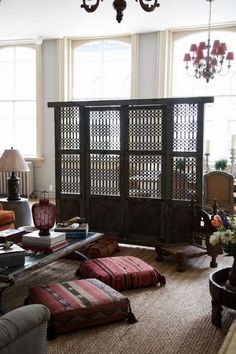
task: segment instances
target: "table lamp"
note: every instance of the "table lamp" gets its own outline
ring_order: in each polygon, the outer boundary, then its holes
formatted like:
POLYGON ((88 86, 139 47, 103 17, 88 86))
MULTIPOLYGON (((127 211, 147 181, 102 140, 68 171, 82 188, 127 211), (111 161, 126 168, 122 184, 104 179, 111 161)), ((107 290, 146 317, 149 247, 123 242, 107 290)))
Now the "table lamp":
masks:
POLYGON ((21 199, 20 194, 20 178, 14 174, 17 172, 29 171, 29 169, 23 157, 19 151, 15 149, 11 148, 12 149, 6 150, 4 151, 0 159, 0 171, 5 172, 11 172, 11 176, 8 179, 8 200, 19 200, 21 199))

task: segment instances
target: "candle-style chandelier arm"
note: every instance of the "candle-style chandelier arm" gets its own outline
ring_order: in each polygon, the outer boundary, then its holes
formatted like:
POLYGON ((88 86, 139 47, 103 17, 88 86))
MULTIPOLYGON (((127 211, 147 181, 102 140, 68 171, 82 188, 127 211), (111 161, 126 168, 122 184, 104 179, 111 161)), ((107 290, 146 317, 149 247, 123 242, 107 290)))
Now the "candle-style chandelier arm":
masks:
MULTIPOLYGON (((113 3, 113 7, 116 11, 117 15, 116 16, 117 21, 120 23, 122 20, 123 16, 123 12, 126 8, 128 3, 124 0, 114 0, 113 3)), ((146 2, 143 1, 145 0, 134 0, 139 3, 143 10, 147 12, 151 12, 156 8, 160 6, 160 5, 157 0, 146 0, 146 2)), ((91 13, 92 12, 96 11, 100 3, 100 0, 82 0, 82 2, 81 7, 85 9, 86 11, 91 13)))
POLYGON ((189 53, 185 53, 184 57, 185 67, 186 70, 189 75, 198 79, 201 78, 205 78, 207 83, 209 80, 214 78, 215 74, 221 74, 226 60, 228 65, 226 65, 228 72, 231 67, 231 61, 234 60, 234 56, 233 52, 227 52, 227 47, 225 42, 221 42, 218 39, 213 42, 213 46, 211 46, 211 10, 212 0, 205 0, 209 2, 209 18, 208 33, 207 44, 204 42, 200 42, 198 46, 196 43, 191 44, 190 48, 189 53), (189 73, 190 63, 192 68, 192 74, 189 73))

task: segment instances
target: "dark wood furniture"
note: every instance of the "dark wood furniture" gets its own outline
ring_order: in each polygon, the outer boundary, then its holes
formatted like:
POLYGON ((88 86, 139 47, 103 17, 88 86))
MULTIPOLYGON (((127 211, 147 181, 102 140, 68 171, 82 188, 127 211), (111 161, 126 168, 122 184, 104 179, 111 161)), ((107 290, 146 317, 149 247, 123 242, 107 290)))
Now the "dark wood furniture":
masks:
MULTIPOLYGON (((50 254, 44 253, 43 252, 35 254, 31 254, 28 252, 25 258, 25 265, 22 267, 15 267, 4 269, 0 269, 0 314, 4 312, 4 308, 2 302, 2 294, 5 289, 9 286, 14 285, 15 281, 24 276, 32 272, 69 254, 75 251, 79 253, 82 258, 83 256, 77 249, 81 247, 97 240, 104 235, 100 233, 89 232, 87 238, 79 240, 75 239, 66 239, 70 244, 50 254)), ((84 258, 88 259, 85 255, 84 258)))
POLYGON ((212 323, 218 327, 222 327, 222 306, 224 306, 231 309, 236 310, 236 292, 230 290, 226 288, 226 282, 228 278, 228 274, 231 268, 223 268, 225 269, 218 270, 210 274, 209 280, 209 284, 210 292, 212 299, 211 304, 212 302, 212 323))
POLYGON ((211 221, 212 217, 216 214, 218 206, 217 202, 215 199, 214 202, 211 215, 209 215, 206 211, 202 210, 197 210, 197 206, 196 206, 194 201, 191 202, 190 207, 189 217, 185 219, 185 223, 189 224, 189 238, 187 243, 182 244, 170 245, 158 243, 155 248, 157 255, 157 261, 164 261, 164 257, 171 256, 175 257, 176 266, 176 270, 181 272, 186 270, 187 263, 187 259, 192 258, 199 257, 208 254, 211 258, 210 267, 214 268, 217 267, 216 257, 220 254, 222 254, 222 250, 220 246, 214 246, 209 242, 210 236, 216 229, 211 225, 211 221))
POLYGON ((95 101, 61 102, 51 102, 47 105, 54 108, 55 130, 55 161, 57 221, 69 219, 75 215, 85 217, 91 229, 119 236, 119 242, 155 246, 158 240, 167 243, 182 243, 188 239, 189 227, 184 221, 189 214, 189 202, 194 195, 198 205, 202 203, 203 149, 203 136, 204 104, 215 101, 213 97, 182 98, 95 101))

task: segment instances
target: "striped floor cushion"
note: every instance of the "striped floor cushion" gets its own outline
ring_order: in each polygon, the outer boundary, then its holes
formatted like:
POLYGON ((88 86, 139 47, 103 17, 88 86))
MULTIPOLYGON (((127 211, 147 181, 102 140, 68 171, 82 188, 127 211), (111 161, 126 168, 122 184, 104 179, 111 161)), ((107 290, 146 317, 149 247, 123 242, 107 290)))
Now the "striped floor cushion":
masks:
POLYGON ((139 288, 158 285, 158 282, 161 286, 165 284, 165 277, 160 274, 159 271, 140 259, 132 256, 120 256, 116 257, 108 257, 89 260, 86 260, 82 262, 78 271, 78 275, 84 278, 95 278, 100 280, 106 284, 117 290, 122 290, 135 288, 139 288))
MULTIPOLYGON (((78 248, 78 251, 90 258, 94 258, 107 257, 112 256, 115 252, 119 250, 119 246, 117 240, 114 238, 108 236, 104 236, 102 237, 96 241, 82 247, 78 248)), ((81 260, 81 257, 75 252, 74 252, 67 256, 67 258, 73 259, 77 259, 81 260)))
POLYGON ((49 285, 42 285, 35 287, 29 289, 28 296, 28 303, 32 304, 36 303, 40 303, 48 307, 51 313, 51 316, 49 324, 50 336, 51 337, 58 333, 63 333, 105 323, 124 320, 127 319, 128 323, 133 323, 137 321, 132 313, 129 299, 110 287, 106 285, 97 279, 80 279, 61 283, 56 283, 49 285))

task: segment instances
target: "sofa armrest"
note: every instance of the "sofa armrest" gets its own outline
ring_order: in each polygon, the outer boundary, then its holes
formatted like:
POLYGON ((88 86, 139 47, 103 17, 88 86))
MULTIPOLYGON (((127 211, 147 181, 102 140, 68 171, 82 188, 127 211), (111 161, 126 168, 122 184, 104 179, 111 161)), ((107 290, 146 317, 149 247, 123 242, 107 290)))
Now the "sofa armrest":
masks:
POLYGON ((236 320, 234 320, 230 326, 229 330, 219 351, 218 350, 218 354, 235 354, 236 352, 236 320))
POLYGON ((37 304, 32 304, 15 309, 7 313, 0 318, 0 352, 4 354, 9 353, 46 353, 46 338, 47 322, 50 317, 50 313, 47 307, 43 305, 37 304))

